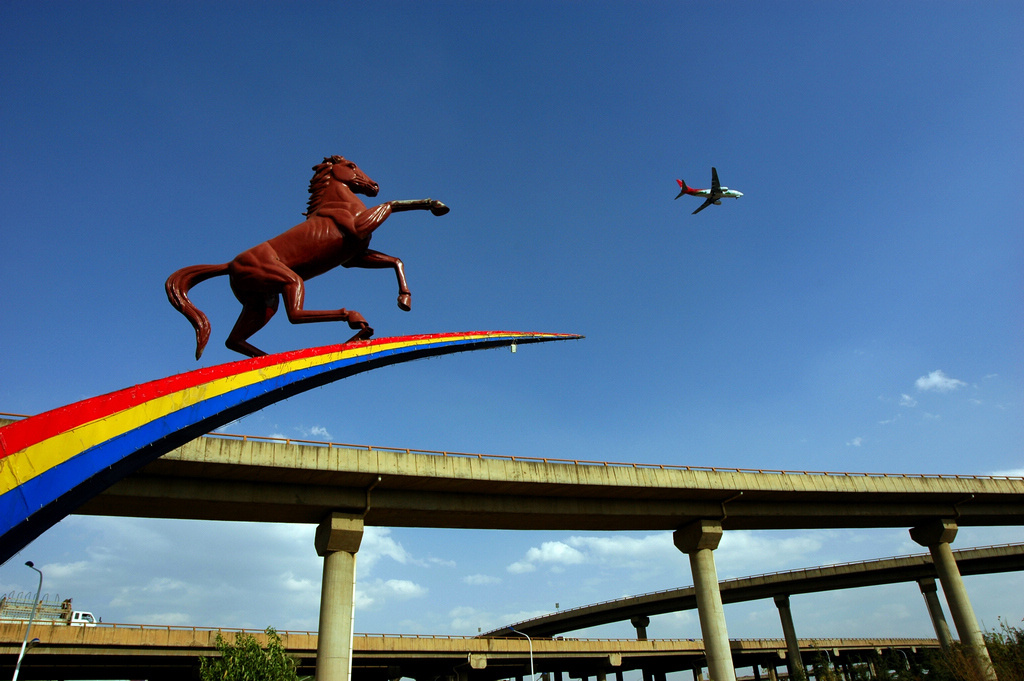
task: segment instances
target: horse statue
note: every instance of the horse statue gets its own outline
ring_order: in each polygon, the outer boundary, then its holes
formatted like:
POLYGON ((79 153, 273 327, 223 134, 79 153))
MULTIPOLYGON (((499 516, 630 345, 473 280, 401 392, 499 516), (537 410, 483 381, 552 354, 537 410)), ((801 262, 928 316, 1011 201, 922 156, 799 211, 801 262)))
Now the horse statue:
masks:
POLYGON ((313 167, 314 174, 310 182, 306 220, 281 234, 241 253, 228 263, 185 267, 173 273, 166 281, 165 288, 170 303, 190 321, 196 332, 196 360, 201 357, 210 335, 210 319, 188 299, 189 288, 212 277, 228 275, 231 289, 242 306, 242 310, 225 343, 227 348, 251 357, 266 355, 247 340, 267 324, 276 312, 282 298, 288 319, 294 324, 342 320, 358 332, 346 342, 372 337, 373 330, 361 314, 353 310, 304 310, 305 281, 336 267, 393 268, 396 274, 399 288, 398 307, 405 311, 411 310, 411 298, 401 259, 368 248, 372 234, 394 211, 427 210, 438 217, 451 210, 440 201, 431 199, 390 201, 369 209, 355 194, 376 197, 380 187, 353 163, 334 154, 313 167))

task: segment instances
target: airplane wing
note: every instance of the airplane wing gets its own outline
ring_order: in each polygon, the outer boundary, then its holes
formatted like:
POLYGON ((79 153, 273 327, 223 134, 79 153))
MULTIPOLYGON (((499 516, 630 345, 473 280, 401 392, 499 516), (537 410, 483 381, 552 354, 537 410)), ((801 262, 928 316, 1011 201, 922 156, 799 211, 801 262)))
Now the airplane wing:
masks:
POLYGON ((721 187, 718 176, 716 168, 712 166, 712 185, 711 189, 713 194, 717 194, 721 192, 721 187))
POLYGON ((703 204, 694 211, 693 211, 692 215, 694 215, 710 205, 714 204, 715 200, 709 197, 703 204))

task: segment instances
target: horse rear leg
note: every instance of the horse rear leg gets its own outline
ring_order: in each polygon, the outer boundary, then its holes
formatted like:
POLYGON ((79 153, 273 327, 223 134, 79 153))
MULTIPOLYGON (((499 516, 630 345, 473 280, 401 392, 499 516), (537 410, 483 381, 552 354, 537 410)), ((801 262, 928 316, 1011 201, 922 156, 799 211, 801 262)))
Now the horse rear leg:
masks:
POLYGON ((279 298, 275 295, 268 295, 262 300, 243 301, 243 308, 225 343, 227 348, 250 357, 262 356, 267 354, 246 341, 265 326, 277 311, 279 298))
POLYGON ((343 321, 348 322, 349 327, 359 331, 349 341, 370 338, 373 334, 373 330, 363 316, 357 312, 344 309, 336 310, 304 310, 304 283, 296 274, 296 279, 285 286, 282 292, 286 313, 290 322, 294 324, 298 324, 331 321, 343 321))

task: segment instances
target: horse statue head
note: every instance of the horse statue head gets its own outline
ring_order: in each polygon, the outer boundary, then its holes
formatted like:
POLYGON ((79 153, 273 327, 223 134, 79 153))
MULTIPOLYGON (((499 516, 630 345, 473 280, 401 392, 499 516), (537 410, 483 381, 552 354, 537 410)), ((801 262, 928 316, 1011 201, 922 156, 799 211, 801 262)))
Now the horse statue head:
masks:
POLYGON ((338 155, 324 157, 323 162, 313 166, 314 174, 309 183, 309 198, 307 211, 303 214, 308 216, 313 214, 329 197, 332 182, 338 182, 347 187, 351 192, 372 197, 378 196, 379 188, 378 184, 367 176, 356 164, 338 155))

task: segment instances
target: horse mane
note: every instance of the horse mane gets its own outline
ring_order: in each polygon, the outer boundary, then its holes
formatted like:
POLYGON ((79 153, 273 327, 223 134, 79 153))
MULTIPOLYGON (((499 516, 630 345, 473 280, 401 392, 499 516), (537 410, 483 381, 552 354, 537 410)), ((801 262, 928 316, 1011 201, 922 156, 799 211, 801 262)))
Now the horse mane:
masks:
POLYGON ((310 196, 307 206, 307 211, 302 215, 309 216, 317 212, 323 202, 324 196, 331 179, 331 171, 335 163, 340 163, 346 160, 342 157, 334 154, 333 156, 325 157, 322 162, 312 167, 314 174, 309 183, 309 192, 310 196))

